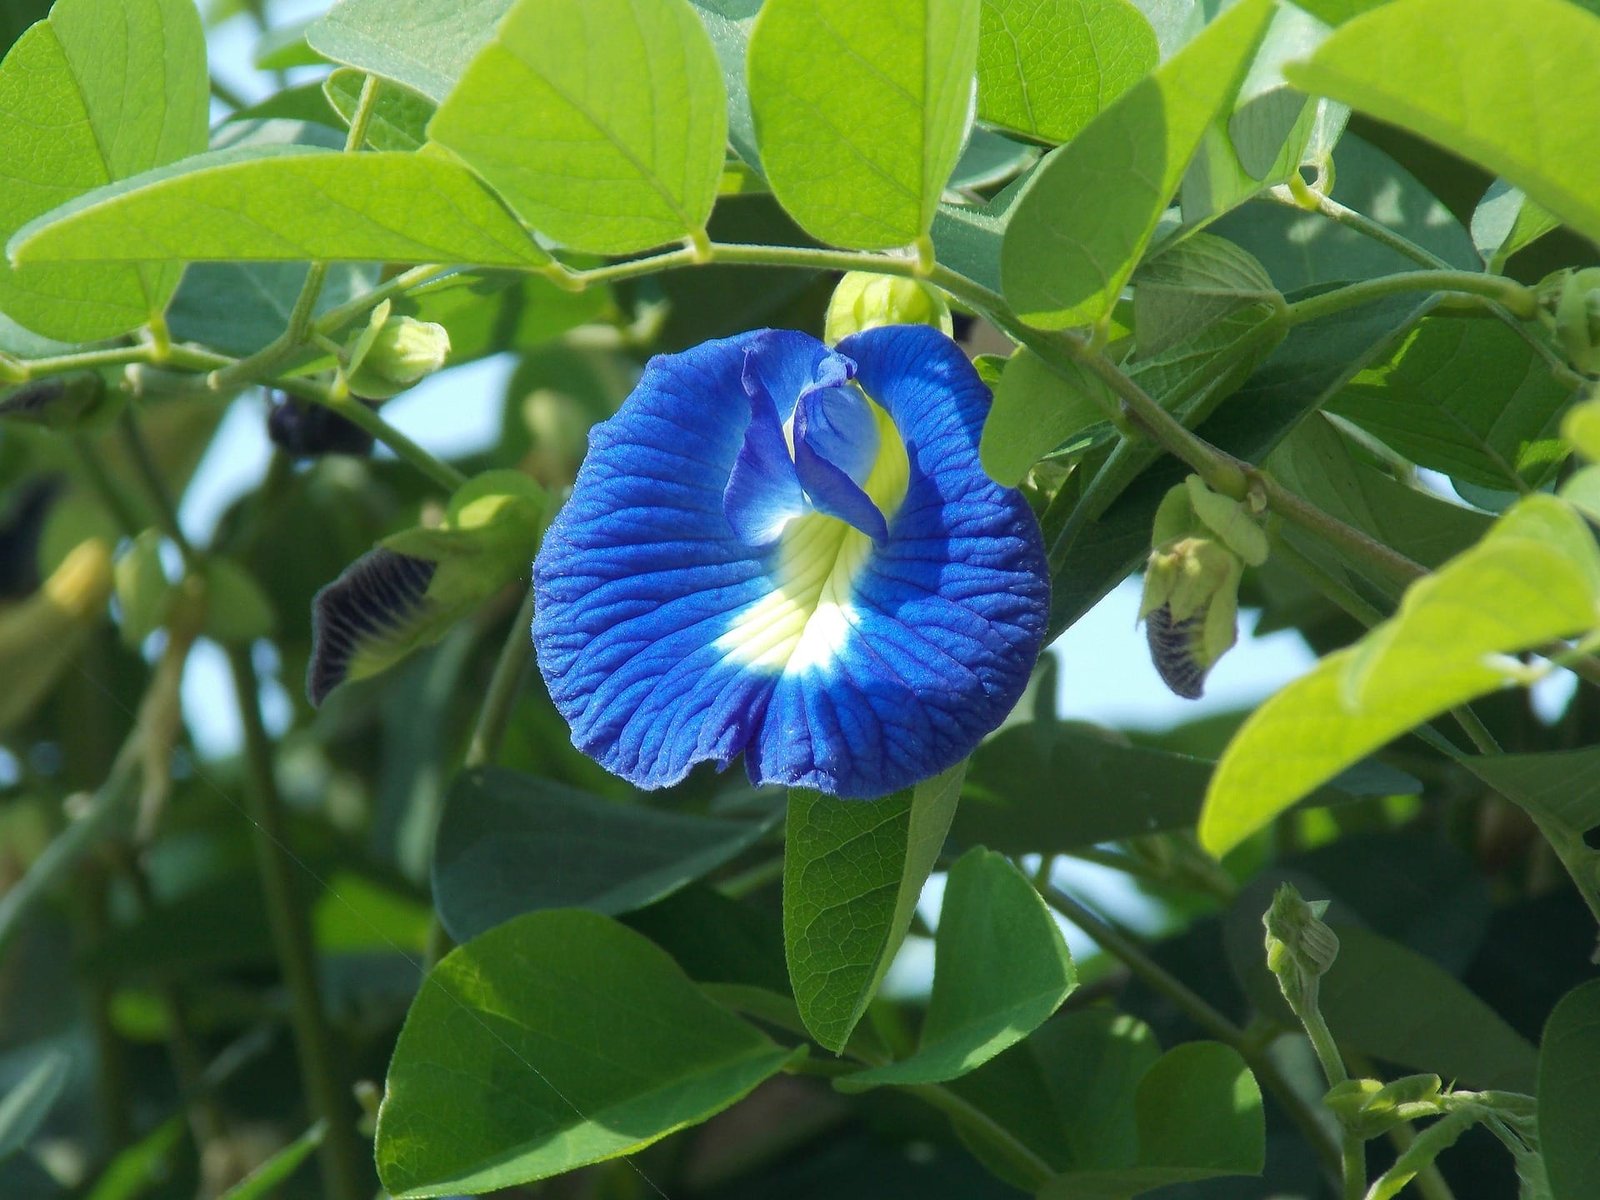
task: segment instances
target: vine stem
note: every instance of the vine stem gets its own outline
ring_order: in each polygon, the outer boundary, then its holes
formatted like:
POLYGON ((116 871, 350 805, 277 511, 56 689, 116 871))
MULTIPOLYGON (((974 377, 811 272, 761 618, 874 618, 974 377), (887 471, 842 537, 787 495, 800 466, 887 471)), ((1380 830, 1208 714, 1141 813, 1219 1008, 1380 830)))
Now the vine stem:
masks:
POLYGON ((232 643, 226 650, 244 735, 252 838, 276 953, 289 993, 298 1060, 312 1111, 326 1123, 326 1134, 320 1150, 325 1193, 334 1200, 365 1200, 370 1192, 364 1178, 363 1153, 355 1125, 356 1105, 337 1065, 336 1046, 323 1008, 316 971, 316 954, 308 916, 295 891, 293 863, 287 847, 283 805, 273 770, 271 745, 260 710, 258 681, 248 647, 232 643))
POLYGON ((530 629, 536 596, 530 585, 523 599, 500 651, 463 762, 466 768, 485 766, 493 761, 503 741, 525 673, 534 655, 530 629))
POLYGON ((1522 320, 1530 320, 1538 314, 1534 290, 1506 277, 1471 271, 1431 269, 1387 275, 1357 282, 1291 303, 1286 307, 1290 324, 1301 324, 1395 295, 1413 291, 1426 291, 1472 295, 1500 304, 1512 315, 1522 320))
POLYGON ((1061 889, 1048 884, 1038 889, 1046 902, 1128 967, 1130 971, 1174 1003, 1211 1036, 1235 1049, 1283 1106, 1331 1172, 1342 1172, 1342 1148, 1332 1143, 1313 1109, 1290 1085, 1266 1051, 1265 1045, 1225 1016, 1149 956, 1138 943, 1061 889))

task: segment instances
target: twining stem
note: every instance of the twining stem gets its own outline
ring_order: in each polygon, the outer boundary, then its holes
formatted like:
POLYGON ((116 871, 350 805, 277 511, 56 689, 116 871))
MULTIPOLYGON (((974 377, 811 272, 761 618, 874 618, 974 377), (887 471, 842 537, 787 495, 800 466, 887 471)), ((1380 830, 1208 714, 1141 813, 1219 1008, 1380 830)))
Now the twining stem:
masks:
POLYGON ((248 647, 234 643, 226 649, 244 736, 252 839, 278 962, 289 992, 298 1060, 312 1111, 328 1125, 320 1151, 325 1194, 335 1200, 365 1200, 371 1194, 363 1164, 365 1157, 356 1129, 356 1106, 338 1063, 337 1047, 324 1013, 317 976, 316 955, 308 915, 294 887, 294 862, 287 847, 283 806, 273 771, 272 750, 260 711, 259 685, 248 647))
POLYGON ((1533 289, 1502 276, 1470 271, 1432 269, 1394 274, 1356 282, 1291 303, 1287 312, 1290 323, 1297 325, 1406 292, 1421 291, 1474 295, 1498 303, 1523 321, 1537 316, 1537 302, 1533 289))
POLYGON ((487 765, 494 760, 505 735, 525 673, 533 655, 530 629, 534 607, 534 593, 531 586, 527 591, 503 643, 463 761, 464 767, 471 768, 487 765))
POLYGON ((1154 960, 1138 943, 1061 889, 1048 884, 1038 889, 1048 904, 1091 937, 1144 982, 1169 999, 1211 1036, 1239 1053, 1265 1087, 1272 1092, 1331 1171, 1341 1171, 1341 1150, 1329 1140, 1326 1130, 1308 1104, 1288 1083, 1261 1041, 1246 1032, 1154 960))

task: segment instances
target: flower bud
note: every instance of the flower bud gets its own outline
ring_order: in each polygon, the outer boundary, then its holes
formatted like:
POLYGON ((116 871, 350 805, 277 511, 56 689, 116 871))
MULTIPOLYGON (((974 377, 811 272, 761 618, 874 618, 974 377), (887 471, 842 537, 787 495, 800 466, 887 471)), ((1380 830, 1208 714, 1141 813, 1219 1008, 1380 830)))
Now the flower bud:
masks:
POLYGON ((953 321, 949 306, 942 293, 929 285, 911 278, 854 271, 846 274, 837 286, 830 301, 825 318, 824 341, 831 346, 851 334, 886 325, 925 324, 939 328, 949 337, 953 332, 953 321))
POLYGON ((1600 374, 1600 268, 1585 268, 1578 270, 1566 269, 1546 277, 1537 288, 1540 319, 1554 334, 1570 364, 1581 373, 1589 375, 1600 374))
POLYGON ((389 302, 385 301, 374 309, 368 324, 349 344, 345 371, 351 393, 365 397, 385 400, 444 366, 450 350, 449 334, 442 325, 402 316, 391 316, 389 302))
POLYGON ((1314 1007, 1320 978, 1330 968, 1338 953, 1339 941, 1333 930, 1321 920, 1329 901, 1306 902, 1291 884, 1286 883, 1279 886, 1263 919, 1267 965, 1276 977, 1286 999, 1298 1015, 1314 1007))

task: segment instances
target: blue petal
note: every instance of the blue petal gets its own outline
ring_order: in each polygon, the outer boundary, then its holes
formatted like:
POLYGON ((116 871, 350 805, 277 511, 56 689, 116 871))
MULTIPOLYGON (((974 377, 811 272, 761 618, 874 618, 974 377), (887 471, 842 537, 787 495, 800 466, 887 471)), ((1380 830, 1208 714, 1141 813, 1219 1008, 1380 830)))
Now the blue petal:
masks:
POLYGON ((817 455, 834 465, 858 485, 865 483, 879 453, 880 434, 869 404, 858 389, 851 387, 816 385, 802 392, 794 414, 793 425, 797 460, 802 441, 817 455))
POLYGON ((724 492, 723 510, 736 535, 749 546, 765 546, 776 540, 790 520, 809 509, 794 462, 790 455, 774 401, 759 377, 757 362, 763 355, 747 349, 741 377, 750 405, 749 425, 724 492))
MULTIPOLYGON (((743 749, 752 781, 807 786, 847 796, 875 796, 909 785, 958 761, 1009 712, 1025 684, 1043 635, 1048 589, 1039 529, 1018 494, 991 483, 978 464, 977 444, 990 396, 957 346, 931 328, 873 329, 840 345, 839 354, 857 362, 863 390, 886 409, 904 439, 910 480, 878 547, 860 539, 860 554, 827 576, 823 603, 783 618, 802 631, 761 651, 768 628, 749 619, 790 606, 783 540, 766 549, 746 545, 724 515, 724 497, 753 416, 744 384, 746 352, 780 419, 835 355, 806 335, 764 330, 653 360, 619 414, 595 429, 585 464, 535 563, 535 642, 552 697, 572 726, 574 742, 617 773, 646 788, 674 783, 700 760, 724 766, 743 749)), ((859 536, 826 517, 811 515, 806 535, 840 548, 859 536)))

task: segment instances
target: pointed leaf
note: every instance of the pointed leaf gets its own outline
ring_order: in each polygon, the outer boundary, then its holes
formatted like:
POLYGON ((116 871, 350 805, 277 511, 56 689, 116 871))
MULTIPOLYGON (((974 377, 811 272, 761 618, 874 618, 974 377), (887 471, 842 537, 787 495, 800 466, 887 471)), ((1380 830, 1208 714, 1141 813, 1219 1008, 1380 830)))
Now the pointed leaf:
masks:
POLYGON ((910 789, 876 801, 845 800, 795 789, 789 795, 783 893, 785 947, 792 989, 805 1025, 820 1044, 837 1052, 847 1042, 905 936, 923 886, 941 850, 958 799, 965 763, 910 789))
POLYGON ((532 267, 549 259, 503 205, 462 166, 433 155, 397 153, 348 154, 290 146, 254 146, 213 152, 91 192, 25 226, 7 247, 17 261, 272 260, 455 262, 532 267))
POLYGON ((433 892, 440 919, 454 939, 462 942, 517 914, 541 909, 573 907, 615 916, 648 905, 708 873, 751 845, 764 831, 764 823, 730 821, 613 802, 550 781, 499 769, 470 769, 457 776, 449 791, 436 839, 433 863, 433 892))
POLYGON ((664 952, 610 918, 578 910, 554 910, 517 917, 449 953, 431 972, 411 1008, 392 1057, 377 1133, 376 1157, 382 1183, 398 1199, 486 1191, 560 1174, 581 1165, 626 1155, 734 1103, 784 1066, 791 1054, 703 994, 664 952))
POLYGON ((886 1084, 904 1085, 945 1081, 961 1076, 1022 1039, 1050 1017, 1076 986, 1076 972, 1058 925, 1034 888, 1004 856, 977 847, 962 857, 949 872, 935 945, 936 962, 932 994, 916 1052, 892 1064, 838 1078, 835 1085, 847 1093, 886 1084))
POLYGON ((1037 327, 1054 329, 1097 322, 1109 312, 1149 241, 1212 117, 1231 101, 1274 10, 1271 0, 1244 0, 1218 18, 1174 57, 1124 94, 1069 142, 1042 161, 1013 215, 1002 248, 1001 268, 1005 294, 1022 318, 1037 327))
MULTIPOLYGON (((6 179, 0 191, 0 237, 8 237, 29 221, 80 194, 205 149, 208 93, 203 31, 192 0, 57 0, 49 19, 33 25, 12 47, 0 69, 0 159, 6 179)), ((137 267, 11 265, 0 261, 0 308, 38 333, 70 341, 89 341, 124 333, 160 314, 180 281, 181 269, 174 262, 137 267)))
POLYGON ((978 0, 896 0, 890 4, 862 4, 854 0, 766 0, 751 35, 748 56, 749 89, 763 165, 776 197, 806 231, 826 242, 857 249, 886 249, 910 244, 929 231, 941 194, 958 159, 970 109, 978 44, 978 0))
POLYGON ((1565 0, 1520 0, 1512 6, 1497 0, 1396 0, 1343 24, 1308 61, 1287 67, 1286 75, 1300 89, 1332 98, 1443 145, 1505 178, 1560 220, 1591 239, 1600 241, 1600 156, 1594 155, 1591 137, 1597 111, 1593 82, 1595 61, 1600 61, 1600 18, 1565 0))
POLYGON ((724 160, 727 120, 721 72, 707 33, 684 0, 518 0, 440 107, 427 131, 488 181, 526 222, 565 246, 605 253, 629 253, 704 231, 724 160))

